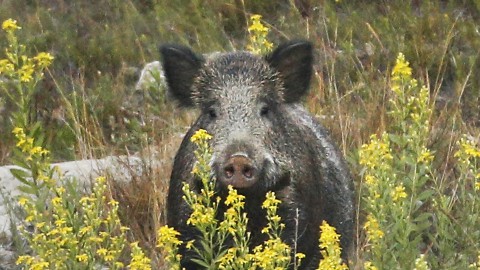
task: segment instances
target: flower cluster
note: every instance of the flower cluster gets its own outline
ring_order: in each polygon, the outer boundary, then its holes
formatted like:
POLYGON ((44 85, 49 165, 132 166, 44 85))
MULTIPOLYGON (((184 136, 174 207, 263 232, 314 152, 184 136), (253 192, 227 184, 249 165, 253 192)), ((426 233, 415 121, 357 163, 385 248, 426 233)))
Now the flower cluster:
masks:
POLYGON ((12 32, 13 32, 17 30, 22 28, 21 27, 17 25, 17 21, 12 19, 6 19, 2 24, 2 29, 9 33, 12 32))
POLYGON ((320 261, 318 269, 346 270, 349 270, 345 263, 342 262, 341 255, 341 249, 339 243, 340 239, 340 235, 336 233, 336 229, 328 224, 325 220, 320 227, 321 231, 320 240, 320 244, 321 252, 323 259, 320 261))
POLYGON ((417 207, 432 196, 432 191, 425 191, 425 184, 431 179, 430 172, 430 166, 434 159, 434 155, 427 147, 429 128, 429 123, 432 111, 429 99, 429 90, 425 87, 419 86, 418 82, 412 78, 412 70, 404 55, 400 53, 397 58, 391 74, 391 89, 389 103, 390 130, 383 132, 381 136, 372 135, 369 142, 363 145, 359 151, 359 162, 362 166, 364 194, 363 199, 367 213, 366 220, 364 224, 366 255, 365 269, 375 269, 380 266, 388 268, 393 267, 412 268, 415 263, 413 259, 418 255, 416 249, 421 239, 422 232, 417 228, 430 226, 424 214, 421 219, 415 218, 421 214, 417 207), (393 246, 394 251, 387 254, 384 250, 393 246), (416 239, 413 241, 407 241, 399 242, 398 239, 416 239))
POLYGON ((262 16, 257 14, 250 17, 251 24, 248 28, 249 38, 249 42, 247 46, 247 50, 251 51, 253 53, 260 54, 264 54, 268 52, 272 49, 273 45, 272 43, 268 41, 267 37, 269 30, 269 28, 262 24, 261 20, 262 16))
POLYGON ((53 56, 48 53, 42 52, 31 58, 26 55, 26 47, 18 42, 15 32, 16 30, 21 29, 15 20, 8 19, 2 23, 2 28, 7 34, 7 39, 10 46, 7 47, 5 51, 6 59, 0 59, 0 74, 7 78, 26 83, 33 81, 38 81, 43 75, 43 70, 51 64, 53 60, 53 56))
POLYGON ((250 233, 245 229, 248 222, 247 214, 243 212, 245 196, 238 193, 232 186, 228 186, 228 195, 224 202, 224 204, 228 207, 224 214, 224 218, 220 225, 219 230, 225 232, 233 238, 234 246, 228 249, 226 254, 220 258, 219 269, 249 269, 252 265, 252 258, 250 253, 249 255, 249 247, 250 233))
POLYGON ((379 224, 376 218, 370 214, 367 216, 367 220, 364 224, 364 229, 366 232, 366 234, 369 242, 376 243, 384 237, 384 233, 380 228, 379 224))
MULTIPOLYGON (((118 203, 107 196, 107 183, 105 177, 100 177, 96 179, 91 193, 83 197, 78 196, 79 185, 74 181, 62 179, 59 170, 51 167, 48 161, 50 152, 37 144, 35 139, 26 135, 22 128, 15 128, 13 132, 17 139, 17 144, 19 159, 23 158, 23 170, 12 169, 12 173, 22 184, 22 189, 25 193, 18 198, 18 204, 23 208, 25 215, 24 223, 19 229, 28 242, 33 255, 23 255, 18 257, 17 264, 33 269, 87 269, 93 265, 104 265, 112 269, 120 269, 125 267, 121 257, 127 244, 125 232, 129 229, 121 225, 118 215, 118 203)), ((151 262, 143 253, 138 246, 132 246, 132 256, 131 269, 149 269, 136 267, 140 265, 147 265, 151 262)))
POLYGON ((39 52, 36 56, 28 57, 28 51, 25 45, 19 43, 15 32, 21 28, 14 19, 7 19, 2 24, 2 28, 6 33, 7 41, 8 45, 5 49, 5 58, 0 58, 0 76, 5 80, 0 80, 0 93, 7 97, 6 101, 12 104, 15 111, 12 115, 12 121, 14 126, 29 129, 33 124, 30 118, 33 98, 36 88, 37 83, 43 79, 43 73, 46 68, 52 64, 53 56, 45 52, 39 52), (14 84, 15 87, 9 87, 9 84, 14 84))
POLYGON ((27 155, 26 160, 29 161, 37 160, 40 158, 46 157, 49 153, 49 151, 40 146, 36 145, 34 145, 34 138, 30 137, 26 135, 24 129, 19 127, 16 127, 12 132, 15 136, 17 140, 16 147, 18 147, 21 151, 27 155))
POLYGON ((132 258, 128 268, 131 270, 151 270, 151 260, 147 257, 145 255, 141 248, 138 246, 138 242, 135 242, 130 244, 130 245, 132 252, 132 258))
MULTIPOLYGON (((106 181, 105 177, 99 177, 94 184, 93 191, 90 195, 81 198, 75 202, 75 196, 66 191, 64 187, 57 187, 52 190, 53 195, 49 202, 49 210, 40 212, 36 206, 34 200, 24 196, 18 201, 25 211, 27 216, 25 221, 34 225, 34 232, 30 233, 24 225, 21 230, 26 237, 35 255, 25 255, 18 258, 17 263, 33 268, 43 265, 47 268, 40 269, 67 269, 71 267, 88 267, 89 265, 102 264, 107 266, 111 269, 121 269, 125 264, 119 259, 126 245, 125 232, 129 229, 122 226, 117 213, 119 203, 106 197, 106 181), (72 204, 78 207, 72 209, 72 204)), ((141 261, 138 251, 134 258, 141 261)))
POLYGON ((415 261, 415 266, 414 270, 430 270, 430 269, 426 260, 426 256, 423 254, 421 254, 415 261))
POLYGON ((384 133, 379 140, 376 135, 370 135, 370 143, 362 145, 362 146, 359 152, 360 160, 360 164, 365 166, 371 170, 379 169, 382 170, 386 169, 390 167, 390 163, 393 158, 390 147, 387 135, 384 133))
MULTIPOLYGON (((457 142, 458 148, 454 155, 458 161, 458 166, 460 170, 466 179, 469 179, 473 186, 473 191, 480 191, 480 148, 474 140, 465 135, 457 142)), ((468 182, 467 186, 471 186, 468 182)))
POLYGON ((181 256, 178 252, 179 247, 183 242, 178 239, 180 233, 174 229, 170 227, 166 226, 162 226, 158 231, 157 236, 157 247, 161 248, 165 255, 165 260, 169 265, 173 269, 180 269, 180 264, 181 256))

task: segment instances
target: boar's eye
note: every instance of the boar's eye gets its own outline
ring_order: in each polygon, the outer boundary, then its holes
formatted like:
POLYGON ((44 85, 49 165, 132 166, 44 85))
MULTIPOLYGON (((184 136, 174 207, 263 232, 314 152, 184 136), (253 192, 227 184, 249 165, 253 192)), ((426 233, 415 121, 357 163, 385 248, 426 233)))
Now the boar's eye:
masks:
POLYGON ((207 111, 208 116, 212 119, 218 118, 217 117, 217 113, 215 109, 213 108, 209 108, 207 111))
POLYGON ((265 117, 269 115, 270 113, 270 108, 266 105, 265 105, 261 107, 260 112, 260 116, 265 117))

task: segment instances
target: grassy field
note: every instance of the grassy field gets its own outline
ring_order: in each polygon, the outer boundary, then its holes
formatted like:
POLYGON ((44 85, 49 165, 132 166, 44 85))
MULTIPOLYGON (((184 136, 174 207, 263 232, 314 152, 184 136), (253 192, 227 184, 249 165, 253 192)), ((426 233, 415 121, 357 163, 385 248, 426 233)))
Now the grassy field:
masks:
MULTIPOLYGON (((309 39, 315 46, 315 72, 311 90, 304 104, 327 127, 347 158, 356 182, 359 212, 355 269, 412 269, 424 259, 431 269, 480 269, 480 163, 480 0, 405 1, 399 0, 369 1, 360 0, 344 1, 322 0, 276 1, 216 0, 196 1, 129 0, 125 1, 3 0, 0 6, 0 20, 15 19, 21 28, 15 31, 18 41, 25 46, 25 55, 34 56, 48 51, 54 58, 36 84, 27 87, 27 100, 21 109, 8 94, 17 84, 0 75, 0 164, 13 164, 18 156, 14 150, 18 140, 12 132, 22 118, 25 127, 31 126, 31 137, 40 138, 42 148, 50 150, 48 162, 101 157, 108 155, 137 155, 145 159, 146 174, 128 185, 115 185, 111 195, 120 202, 119 213, 122 224, 132 228, 126 236, 130 242, 137 241, 156 266, 164 261, 155 248, 155 234, 164 221, 164 202, 172 158, 184 132, 195 116, 195 112, 185 112, 166 101, 164 90, 152 88, 142 92, 140 100, 134 88, 140 68, 146 63, 159 59, 158 46, 164 43, 182 43, 201 53, 247 49, 250 15, 260 14, 264 25, 269 28, 268 39, 275 44, 291 39, 309 39), (149 167, 152 157, 162 161, 163 166, 149 167)), ((0 48, 8 48, 11 43, 4 30, 0 35, 0 48)), ((0 59, 7 57, 2 49, 0 59)))

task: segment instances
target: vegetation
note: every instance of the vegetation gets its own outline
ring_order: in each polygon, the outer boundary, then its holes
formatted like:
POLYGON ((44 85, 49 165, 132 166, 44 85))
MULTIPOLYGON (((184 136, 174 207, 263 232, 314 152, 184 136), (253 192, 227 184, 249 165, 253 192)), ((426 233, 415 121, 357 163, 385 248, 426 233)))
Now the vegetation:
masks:
MULTIPOLYGON (((132 1, 47 1, 5 0, 0 7, 0 19, 3 23, 0 40, 0 78, 0 164, 16 163, 27 170, 13 172, 22 183, 26 196, 19 199, 25 216, 35 229, 25 226, 21 231, 29 244, 26 250, 16 241, 16 247, 23 255, 18 261, 28 267, 40 262, 40 255, 56 250, 65 235, 74 235, 67 240, 84 241, 90 252, 89 263, 107 264, 117 262, 135 269, 164 267, 164 259, 174 265, 180 260, 176 255, 175 232, 162 226, 164 221, 163 207, 170 166, 147 170, 144 176, 128 185, 121 185, 109 179, 86 196, 109 210, 98 216, 101 225, 91 227, 90 235, 109 236, 93 244, 81 236, 91 222, 68 214, 86 212, 93 205, 74 192, 75 182, 54 181, 56 172, 48 166, 51 162, 137 152, 149 167, 152 149, 157 149, 157 158, 171 160, 179 141, 178 136, 192 120, 192 113, 181 113, 165 98, 164 89, 150 88, 139 93, 133 89, 136 78, 136 68, 147 62, 158 60, 157 46, 161 43, 180 42, 202 52, 260 48, 262 53, 285 39, 306 38, 313 42, 318 52, 311 92, 304 103, 328 127, 348 158, 356 180, 359 214, 356 253, 349 267, 357 269, 480 269, 480 132, 479 35, 480 4, 477 0, 411 1, 392 0, 375 3, 361 0, 349 1, 185 1, 132 1), (162 243, 171 243, 164 256, 157 252, 155 234, 161 228, 162 243), (123 252, 115 260, 105 261, 103 249, 123 252), (118 247, 109 249, 112 237, 118 237, 118 247), (46 234, 50 234, 36 247, 37 238, 46 234), (40 217, 34 214, 46 209, 48 214, 40 217), (252 14, 260 14, 253 21, 248 21, 252 14), (61 182, 66 191, 56 185, 61 182)), ((214 247, 208 257, 220 259, 223 269, 238 268, 260 262, 231 260, 232 256, 247 258, 252 251, 242 250, 244 232, 237 230, 238 245, 236 250, 219 252, 214 247)), ((73 252, 65 255, 80 268, 83 250, 69 249, 67 241, 60 246, 73 252)), ((325 258, 338 256, 334 245, 324 244, 325 258)), ((231 218, 244 219, 233 203, 235 214, 231 218)), ((266 255, 268 248, 256 252, 266 255)))

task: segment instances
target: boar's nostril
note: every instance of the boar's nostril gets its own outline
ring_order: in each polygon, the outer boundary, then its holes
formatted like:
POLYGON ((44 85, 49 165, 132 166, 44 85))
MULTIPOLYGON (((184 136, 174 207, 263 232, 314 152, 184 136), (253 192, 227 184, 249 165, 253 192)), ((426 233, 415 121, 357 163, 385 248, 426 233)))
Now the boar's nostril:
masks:
POLYGON ((242 174, 247 178, 252 178, 253 176, 254 171, 252 166, 247 165, 245 166, 244 166, 242 170, 242 174))
POLYGON ((225 174, 226 177, 228 178, 232 178, 235 173, 235 169, 234 165, 230 164, 231 165, 227 165, 224 170, 225 174))

